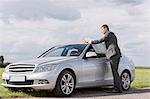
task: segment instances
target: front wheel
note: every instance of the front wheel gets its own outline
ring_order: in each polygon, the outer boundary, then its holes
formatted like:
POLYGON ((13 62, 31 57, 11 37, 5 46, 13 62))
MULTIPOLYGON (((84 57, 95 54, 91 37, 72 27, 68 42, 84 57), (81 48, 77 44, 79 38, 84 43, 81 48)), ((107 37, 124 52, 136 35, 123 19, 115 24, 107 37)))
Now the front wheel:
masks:
POLYGON ((75 75, 71 72, 66 70, 62 72, 59 76, 57 80, 56 86, 54 90, 55 91, 53 91, 55 96, 70 96, 74 90, 75 88, 75 75))
POLYGON ((126 91, 130 88, 131 81, 131 78, 129 72, 128 71, 124 71, 121 75, 122 88, 125 92, 126 91))

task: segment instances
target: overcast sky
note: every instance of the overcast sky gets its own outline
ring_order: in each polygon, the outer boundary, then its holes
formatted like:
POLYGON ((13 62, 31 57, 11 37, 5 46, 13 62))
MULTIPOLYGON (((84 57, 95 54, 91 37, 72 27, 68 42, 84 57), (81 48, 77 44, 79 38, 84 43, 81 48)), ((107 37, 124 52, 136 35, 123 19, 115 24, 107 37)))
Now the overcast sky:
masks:
POLYGON ((14 62, 26 59, 30 59, 34 58, 50 47, 54 45, 62 44, 67 43, 81 43, 83 38, 87 38, 98 39, 102 37, 102 35, 99 31, 99 27, 103 24, 107 24, 110 26, 110 30, 114 32, 117 35, 120 48, 121 48, 122 53, 128 56, 133 59, 135 65, 139 65, 143 66, 148 65, 150 66, 150 40, 149 42, 150 36, 150 10, 149 4, 150 4, 149 0, 0 0, 0 55, 4 55, 6 61, 14 62))

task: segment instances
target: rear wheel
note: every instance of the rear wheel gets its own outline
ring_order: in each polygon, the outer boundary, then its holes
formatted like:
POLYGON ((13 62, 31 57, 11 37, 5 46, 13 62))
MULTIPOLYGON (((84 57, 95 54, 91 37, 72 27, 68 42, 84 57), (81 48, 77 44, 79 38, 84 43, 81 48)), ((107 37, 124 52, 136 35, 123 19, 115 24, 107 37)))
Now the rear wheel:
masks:
POLYGON ((121 75, 122 88, 125 92, 126 91, 130 88, 131 81, 131 78, 129 72, 128 71, 124 71, 121 75))
POLYGON ((71 72, 66 70, 62 72, 59 76, 57 80, 56 86, 54 90, 54 95, 57 96, 70 96, 74 90, 75 86, 75 75, 71 72))

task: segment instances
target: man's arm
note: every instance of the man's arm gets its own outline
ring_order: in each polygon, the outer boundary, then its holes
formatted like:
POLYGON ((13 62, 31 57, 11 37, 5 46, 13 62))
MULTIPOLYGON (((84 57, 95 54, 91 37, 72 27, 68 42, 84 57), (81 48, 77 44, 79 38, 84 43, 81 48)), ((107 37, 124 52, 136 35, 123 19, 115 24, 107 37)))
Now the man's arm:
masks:
POLYGON ((96 44, 101 43, 107 41, 108 41, 108 40, 110 36, 108 34, 106 35, 102 38, 98 40, 85 40, 84 42, 91 44, 96 44))
POLYGON ((105 38, 101 38, 100 40, 93 40, 92 39, 91 44, 96 44, 101 43, 105 41, 105 38))
POLYGON ((109 35, 105 35, 104 37, 99 40, 93 40, 89 43, 93 44, 96 44, 104 42, 108 40, 109 39, 109 35))
POLYGON ((89 42, 92 44, 96 44, 101 43, 107 41, 108 41, 109 37, 110 37, 109 34, 106 34, 104 37, 99 40, 93 40, 89 42))

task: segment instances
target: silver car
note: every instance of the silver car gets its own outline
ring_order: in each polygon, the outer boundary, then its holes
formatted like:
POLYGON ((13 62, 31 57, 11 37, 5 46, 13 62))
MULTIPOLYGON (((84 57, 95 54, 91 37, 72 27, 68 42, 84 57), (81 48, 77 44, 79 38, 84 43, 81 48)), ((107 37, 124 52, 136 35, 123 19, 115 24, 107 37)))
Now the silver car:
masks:
MULTIPOLYGON (((103 86, 104 85, 113 85, 113 78, 111 69, 109 61, 106 57, 104 53, 101 53, 97 54, 94 49, 93 45, 87 44, 68 44, 70 45, 56 46, 51 48, 38 57, 37 59, 24 61, 11 64, 6 67, 4 72, 2 75, 3 82, 2 85, 9 88, 32 88, 38 90, 51 90, 57 96, 70 96, 76 88, 103 86)), ((118 71, 120 75, 122 82, 122 87, 125 91, 129 89, 131 83, 134 79, 135 75, 135 68, 133 63, 130 59, 123 55, 122 56, 120 60, 118 71)))

